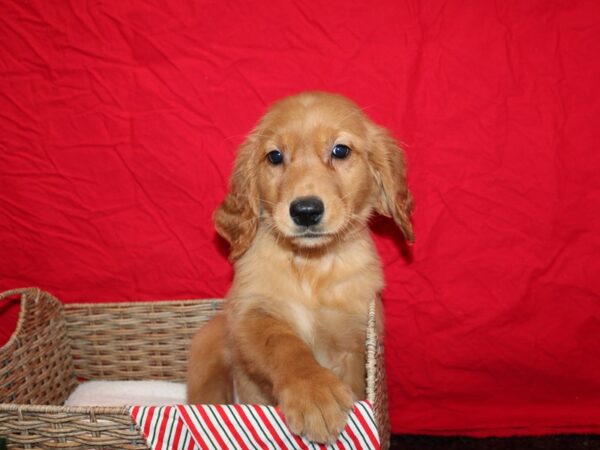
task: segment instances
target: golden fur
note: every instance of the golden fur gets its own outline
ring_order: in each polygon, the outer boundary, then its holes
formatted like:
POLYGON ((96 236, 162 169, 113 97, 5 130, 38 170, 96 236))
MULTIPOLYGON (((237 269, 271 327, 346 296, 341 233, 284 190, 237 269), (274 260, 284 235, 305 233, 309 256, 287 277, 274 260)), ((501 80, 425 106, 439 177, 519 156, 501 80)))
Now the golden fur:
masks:
MULTIPOLYGON (((238 402, 279 405, 291 430, 318 442, 329 442, 335 439, 343 428, 353 400, 365 398, 365 339, 368 303, 379 296, 383 283, 380 262, 367 228, 368 218, 374 211, 393 218, 409 241, 414 240, 410 218, 412 199, 406 185, 403 155, 389 133, 369 120, 355 104, 342 96, 324 93, 308 92, 283 99, 272 106, 239 150, 228 195, 215 213, 216 230, 230 243, 235 275, 224 313, 202 328, 193 339, 188 374, 188 402, 193 403, 231 403, 234 399, 234 384, 238 402), (290 204, 295 198, 317 195, 326 208, 316 236, 305 237, 290 217, 290 204), (346 159, 332 158, 331 148, 340 143, 352 149, 346 159), (266 155, 276 148, 284 154, 283 164, 272 165, 266 155)), ((380 331, 382 324, 380 312, 378 316, 380 331)))

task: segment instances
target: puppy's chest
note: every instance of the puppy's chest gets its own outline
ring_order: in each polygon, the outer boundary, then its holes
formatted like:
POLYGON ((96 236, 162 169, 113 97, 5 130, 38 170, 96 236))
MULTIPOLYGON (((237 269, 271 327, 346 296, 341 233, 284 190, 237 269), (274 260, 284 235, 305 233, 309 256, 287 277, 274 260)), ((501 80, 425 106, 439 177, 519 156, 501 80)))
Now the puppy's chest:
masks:
POLYGON ((352 277, 337 277, 333 275, 324 280, 305 278, 290 280, 289 295, 283 306, 283 314, 298 334, 313 350, 316 356, 321 356, 324 362, 331 355, 339 354, 345 351, 355 351, 357 346, 362 346, 364 342, 364 335, 366 328, 369 302, 377 294, 373 290, 358 281, 352 277))
POLYGON ((368 311, 365 307, 364 314, 337 307, 333 308, 323 306, 317 307, 310 307, 299 302, 289 302, 287 309, 287 319, 302 340, 306 342, 313 351, 318 360, 325 366, 333 365, 335 359, 347 352, 355 352, 364 345, 368 311))
POLYGON ((317 279, 304 278, 290 279, 286 289, 287 293, 278 297, 281 301, 281 318, 287 322, 301 339, 309 346, 317 362, 322 366, 331 370, 339 376, 354 370, 352 364, 364 353, 369 304, 376 297, 378 284, 369 278, 356 274, 339 276, 330 273, 325 279, 317 279))

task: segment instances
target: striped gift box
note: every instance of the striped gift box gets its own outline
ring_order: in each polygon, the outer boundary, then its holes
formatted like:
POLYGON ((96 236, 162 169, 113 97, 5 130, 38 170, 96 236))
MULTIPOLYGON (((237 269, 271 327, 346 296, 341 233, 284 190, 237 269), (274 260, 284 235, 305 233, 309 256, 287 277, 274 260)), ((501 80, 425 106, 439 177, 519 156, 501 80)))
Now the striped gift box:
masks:
POLYGON ((336 442, 328 445, 314 443, 292 433, 288 428, 280 411, 275 407, 256 405, 187 405, 165 406, 135 406, 130 409, 130 414, 143 434, 149 447, 154 450, 179 449, 186 450, 203 449, 300 449, 304 450, 321 449, 325 450, 380 449, 379 438, 371 406, 368 402, 356 402, 349 418, 348 423, 336 442))

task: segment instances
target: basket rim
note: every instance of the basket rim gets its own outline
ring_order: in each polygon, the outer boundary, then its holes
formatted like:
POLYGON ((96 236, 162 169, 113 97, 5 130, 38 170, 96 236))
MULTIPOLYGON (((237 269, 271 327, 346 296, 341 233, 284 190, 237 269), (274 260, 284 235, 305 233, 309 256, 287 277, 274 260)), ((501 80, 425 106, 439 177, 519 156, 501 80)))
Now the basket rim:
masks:
POLYGON ((20 308, 16 326, 9 338, 3 346, 0 346, 0 353, 8 350, 20 336, 23 325, 25 321, 26 309, 27 309, 25 295, 35 293, 35 300, 39 299, 43 292, 41 288, 37 287, 27 287, 25 288, 18 288, 0 292, 0 302, 6 299, 20 295, 20 308))
POLYGON ((216 302, 221 303, 225 302, 225 298, 212 297, 210 298, 192 298, 175 300, 169 299, 164 300, 162 299, 138 301, 122 301, 118 300, 98 301, 82 301, 65 303, 61 302, 61 303, 65 309, 73 309, 97 306, 116 306, 120 307, 137 306, 174 305, 191 304, 207 302, 216 302))
POLYGON ((50 405, 32 405, 24 404, 0 403, 0 412, 14 412, 19 411, 33 413, 49 413, 72 414, 116 414, 120 415, 125 414, 129 414, 129 410, 133 405, 105 406, 72 406, 50 405))

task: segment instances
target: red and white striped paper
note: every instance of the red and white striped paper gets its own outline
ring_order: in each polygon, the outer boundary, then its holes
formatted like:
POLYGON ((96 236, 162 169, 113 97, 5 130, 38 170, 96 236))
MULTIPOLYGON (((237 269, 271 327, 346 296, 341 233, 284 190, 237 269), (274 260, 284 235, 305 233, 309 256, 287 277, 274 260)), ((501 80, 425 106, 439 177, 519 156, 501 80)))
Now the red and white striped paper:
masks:
POLYGON ((135 406, 130 408, 130 414, 142 432, 149 447, 154 450, 180 449, 184 450, 205 449, 240 449, 245 450, 266 449, 337 450, 380 449, 380 444, 372 408, 368 402, 356 402, 349 418, 348 423, 336 442, 328 445, 313 443, 302 437, 293 434, 288 428, 280 411, 275 407, 256 405, 187 405, 165 406, 135 406))

